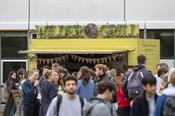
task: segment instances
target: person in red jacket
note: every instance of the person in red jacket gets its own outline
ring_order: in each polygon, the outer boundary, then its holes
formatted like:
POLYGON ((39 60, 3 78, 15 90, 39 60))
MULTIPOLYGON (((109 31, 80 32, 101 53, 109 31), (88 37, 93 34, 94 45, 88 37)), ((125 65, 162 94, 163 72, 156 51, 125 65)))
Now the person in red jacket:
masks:
MULTIPOLYGON (((129 116, 130 114, 130 110, 131 106, 130 108, 130 102, 125 96, 122 90, 122 81, 118 81, 117 84, 117 99, 118 109, 117 114, 118 112, 118 116, 129 116)), ((123 78, 122 74, 121 75, 123 78)))

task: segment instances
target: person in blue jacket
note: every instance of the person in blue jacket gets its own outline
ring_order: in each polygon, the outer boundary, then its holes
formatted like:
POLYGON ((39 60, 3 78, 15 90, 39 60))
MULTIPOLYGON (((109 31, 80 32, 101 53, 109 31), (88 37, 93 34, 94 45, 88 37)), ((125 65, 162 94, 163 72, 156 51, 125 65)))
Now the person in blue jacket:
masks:
POLYGON ((79 73, 79 77, 77 77, 81 80, 78 80, 78 88, 76 92, 76 94, 84 98, 88 101, 90 101, 91 98, 94 97, 94 83, 92 79, 90 79, 90 71, 88 67, 84 66, 82 68, 81 66, 79 73))
POLYGON ((54 84, 55 78, 56 75, 58 78, 58 73, 54 71, 48 70, 45 74, 44 76, 45 80, 43 82, 41 86, 41 97, 42 95, 41 103, 40 112, 40 116, 45 116, 49 106, 52 100, 56 95, 57 97, 57 90, 54 84))
MULTIPOLYGON (((162 95, 158 97, 157 103, 156 104, 156 108, 154 114, 154 116, 168 116, 168 112, 166 111, 164 106, 166 101, 168 97, 174 97, 174 99, 175 99, 175 73, 175 69, 171 69, 173 70, 170 72, 170 81, 172 85, 172 86, 167 88, 164 90, 162 95)), ((174 101, 174 102, 172 102, 168 105, 172 105, 172 107, 174 107, 175 109, 175 105, 172 104, 175 104, 175 101, 175 100, 174 101)), ((174 116, 175 115, 175 111, 174 110, 174 115, 171 113, 171 116, 174 116)))
POLYGON ((24 112, 24 116, 39 116, 39 110, 40 104, 38 99, 37 98, 38 93, 37 91, 37 87, 39 83, 39 81, 37 80, 39 76, 39 72, 35 70, 31 70, 33 71, 29 71, 28 78, 29 79, 25 81, 22 86, 22 103, 25 105, 23 106, 24 112))

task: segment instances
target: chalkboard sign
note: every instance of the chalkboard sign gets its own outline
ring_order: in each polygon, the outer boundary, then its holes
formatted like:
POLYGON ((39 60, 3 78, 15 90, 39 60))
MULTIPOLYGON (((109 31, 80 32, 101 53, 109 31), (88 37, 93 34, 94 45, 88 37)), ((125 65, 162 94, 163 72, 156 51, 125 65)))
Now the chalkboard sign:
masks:
POLYGON ((15 102, 17 109, 18 112, 19 110, 20 101, 21 97, 20 92, 19 90, 12 90, 9 95, 4 109, 3 116, 9 116, 13 105, 15 102))

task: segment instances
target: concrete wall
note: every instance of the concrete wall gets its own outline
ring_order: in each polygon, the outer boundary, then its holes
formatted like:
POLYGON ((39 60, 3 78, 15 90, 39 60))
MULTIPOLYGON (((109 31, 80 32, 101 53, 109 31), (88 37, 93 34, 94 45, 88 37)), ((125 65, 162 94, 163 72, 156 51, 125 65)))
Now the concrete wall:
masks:
POLYGON ((0 0, 0 29, 27 29, 28 15, 28 4, 27 0, 0 0))
MULTIPOLYGON (((124 5, 124 0, 30 0, 30 11, 31 28, 34 28, 35 23, 36 24, 75 24, 77 23, 82 24, 86 24, 91 22, 99 24, 103 24, 107 22, 112 23, 124 23, 124 8, 125 8, 126 12, 126 23, 136 23, 140 24, 140 28, 144 28, 144 22, 147 28, 175 28, 175 17, 174 12, 175 8, 173 5, 175 4, 175 0, 126 0, 126 8, 124 5)), ((27 29, 28 17, 29 17, 28 12, 29 0, 0 0, 0 29, 27 29)))
POLYGON ((174 7, 175 1, 173 0, 142 0, 126 0, 126 12, 127 20, 130 21, 172 21, 175 19, 175 15, 174 17, 173 15, 175 9, 174 7))

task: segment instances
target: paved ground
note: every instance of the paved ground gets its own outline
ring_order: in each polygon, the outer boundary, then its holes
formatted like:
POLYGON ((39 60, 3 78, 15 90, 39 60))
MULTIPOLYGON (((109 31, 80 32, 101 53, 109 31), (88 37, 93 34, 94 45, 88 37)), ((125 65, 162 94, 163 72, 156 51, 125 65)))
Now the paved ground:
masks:
POLYGON ((6 104, 1 104, 0 107, 0 116, 2 116, 2 113, 4 109, 5 105, 6 104))
MULTIPOLYGON (((5 104, 0 104, 0 116, 2 116, 3 111, 5 106, 5 104)), ((18 116, 16 113, 15 116, 18 116)))

